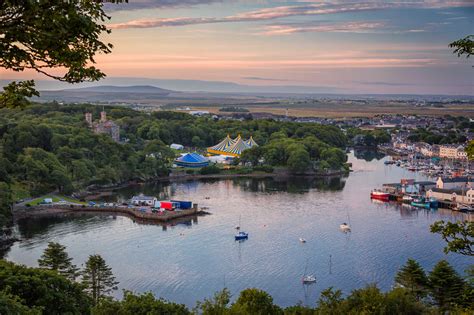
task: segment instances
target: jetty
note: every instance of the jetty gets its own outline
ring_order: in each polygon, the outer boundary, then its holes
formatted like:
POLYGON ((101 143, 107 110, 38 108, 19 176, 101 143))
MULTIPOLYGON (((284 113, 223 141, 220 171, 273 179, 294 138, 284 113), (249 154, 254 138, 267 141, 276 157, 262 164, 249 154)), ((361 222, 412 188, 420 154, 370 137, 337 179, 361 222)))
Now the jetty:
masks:
POLYGON ((197 204, 193 204, 193 208, 170 211, 154 211, 156 212, 142 210, 138 207, 116 206, 103 206, 69 205, 41 205, 29 207, 17 207, 14 212, 14 218, 18 219, 35 216, 43 216, 64 213, 80 213, 84 212, 123 215, 149 222, 166 222, 190 216, 210 214, 202 209, 199 209, 197 204))

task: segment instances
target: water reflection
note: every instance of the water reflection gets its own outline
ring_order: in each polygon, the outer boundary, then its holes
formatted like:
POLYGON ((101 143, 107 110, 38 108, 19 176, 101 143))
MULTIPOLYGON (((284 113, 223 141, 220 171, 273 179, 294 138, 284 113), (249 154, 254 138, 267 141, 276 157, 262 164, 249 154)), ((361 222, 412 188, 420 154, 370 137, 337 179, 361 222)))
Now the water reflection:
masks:
POLYGON ((240 178, 232 180, 234 186, 241 188, 245 191, 266 193, 275 192, 284 192, 296 194, 305 193, 309 192, 312 189, 317 189, 321 191, 339 191, 343 189, 345 184, 345 178, 341 177, 313 178, 307 177, 292 177, 288 178, 267 178, 263 179, 247 178, 248 179, 240 178))
POLYGON ((385 154, 382 153, 376 150, 362 149, 355 149, 354 152, 355 157, 358 159, 360 159, 370 162, 374 160, 380 160, 385 157, 385 154))
POLYGON ((33 238, 50 233, 53 229, 57 229, 59 225, 68 228, 64 231, 67 233, 73 233, 87 230, 93 222, 94 225, 100 225, 108 222, 111 220, 116 220, 118 216, 123 216, 127 217, 133 222, 141 225, 160 226, 163 231, 179 226, 190 227, 194 226, 198 224, 198 215, 178 218, 168 222, 163 222, 151 221, 129 216, 123 214, 117 215, 113 214, 93 213, 87 213, 78 213, 54 214, 47 216, 24 218, 19 220, 16 224, 15 231, 19 238, 23 240, 33 239, 33 238))

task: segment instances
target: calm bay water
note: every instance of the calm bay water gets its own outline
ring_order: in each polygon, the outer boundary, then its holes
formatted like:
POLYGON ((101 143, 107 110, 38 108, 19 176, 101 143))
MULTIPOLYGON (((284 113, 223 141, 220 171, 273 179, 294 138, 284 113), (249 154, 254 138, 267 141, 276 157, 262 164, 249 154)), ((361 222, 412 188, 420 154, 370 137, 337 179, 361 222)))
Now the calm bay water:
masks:
MULTIPOLYGON (((140 192, 166 198, 191 200, 209 208, 212 215, 192 218, 169 226, 139 224, 128 218, 119 216, 79 215, 56 218, 30 219, 20 222, 15 228, 22 241, 15 243, 6 256, 8 260, 34 266, 49 241, 60 242, 66 246, 75 263, 80 266, 90 254, 100 254, 106 259, 120 283, 119 287, 138 292, 151 291, 156 295, 190 306, 227 286, 235 296, 243 288, 256 287, 266 290, 273 296, 276 303, 285 306, 297 303, 314 304, 323 289, 332 286, 347 292, 370 283, 376 283, 384 290, 390 289, 397 270, 410 258, 416 259, 429 271, 439 259, 447 259, 460 273, 473 262, 472 258, 442 253, 444 244, 440 237, 429 232, 429 225, 436 220, 474 219, 472 215, 443 210, 417 210, 396 205, 372 202, 369 197, 370 190, 387 182, 397 182, 402 178, 427 179, 422 176, 394 166, 384 166, 384 159, 378 160, 369 155, 362 156, 351 153, 349 157, 354 170, 348 177, 332 179, 294 179, 282 181, 271 179, 244 179, 209 181, 198 181, 140 186, 120 190, 106 200, 121 200, 140 192), (242 229, 250 234, 249 240, 239 243, 234 241, 235 227, 239 222, 240 216, 242 229), (309 272, 317 277, 317 284, 303 286, 300 281, 306 265, 309 272), (339 223, 350 221, 353 232, 346 234, 339 231, 339 223), (298 241, 301 236, 308 241, 304 245, 298 241)), ((115 296, 122 296, 119 290, 115 296)))

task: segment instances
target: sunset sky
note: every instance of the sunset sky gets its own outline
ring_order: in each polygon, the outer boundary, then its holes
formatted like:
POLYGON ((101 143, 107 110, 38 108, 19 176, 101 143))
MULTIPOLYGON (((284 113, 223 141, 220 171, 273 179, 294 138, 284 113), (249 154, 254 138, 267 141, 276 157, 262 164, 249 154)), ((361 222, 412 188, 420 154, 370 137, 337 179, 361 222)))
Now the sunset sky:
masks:
MULTIPOLYGON (((474 1, 348 1, 220 0, 186 0, 182 1, 164 0, 129 0, 129 4, 105 6, 112 18, 108 25, 114 32, 103 39, 114 44, 113 54, 97 57, 98 65, 110 77, 127 77, 224 81, 250 85, 290 85, 322 87, 344 93, 474 94, 474 78, 473 59, 457 58, 447 44, 474 32, 474 1)), ((1 70, 2 79, 32 78, 46 79, 31 73, 14 73, 1 70)))

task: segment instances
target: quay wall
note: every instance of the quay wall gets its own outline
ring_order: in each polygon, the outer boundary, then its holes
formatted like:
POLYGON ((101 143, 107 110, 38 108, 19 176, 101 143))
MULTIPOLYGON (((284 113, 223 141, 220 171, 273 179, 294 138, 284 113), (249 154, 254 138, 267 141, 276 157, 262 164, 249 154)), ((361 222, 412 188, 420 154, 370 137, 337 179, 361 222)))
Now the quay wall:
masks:
POLYGON ((15 219, 44 214, 68 213, 81 212, 109 213, 122 214, 144 220, 164 222, 184 217, 205 213, 204 211, 198 209, 197 204, 193 208, 177 211, 166 211, 163 213, 153 213, 140 211, 136 208, 118 207, 95 207, 76 205, 53 205, 49 206, 45 206, 23 207, 15 209, 14 214, 15 219))

